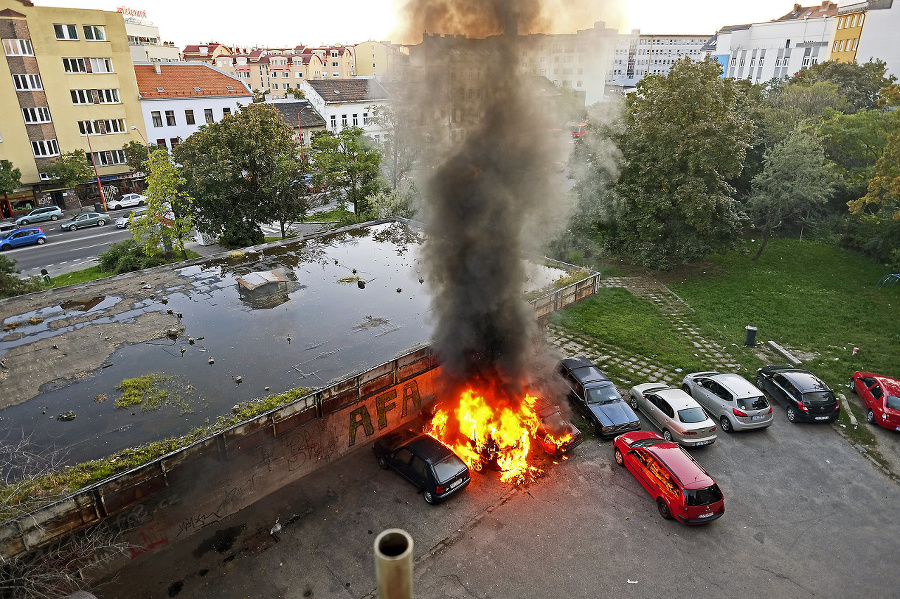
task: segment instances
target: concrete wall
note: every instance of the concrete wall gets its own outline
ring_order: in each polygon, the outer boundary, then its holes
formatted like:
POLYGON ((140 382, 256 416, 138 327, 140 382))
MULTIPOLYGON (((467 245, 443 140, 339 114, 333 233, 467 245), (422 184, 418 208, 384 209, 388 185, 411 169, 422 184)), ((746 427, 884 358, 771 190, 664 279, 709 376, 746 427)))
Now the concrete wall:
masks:
MULTIPOLYGON (((0 524, 0 555, 10 557, 39 549, 78 531, 103 523, 123 535, 132 545, 132 560, 187 538, 200 529, 242 509, 291 482, 376 439, 379 435, 416 418, 423 406, 434 400, 441 371, 429 347, 410 353, 221 432, 144 465, 101 482, 21 518, 0 524)), ((595 273, 585 279, 531 302, 538 320, 544 323, 551 313, 596 293, 600 275, 595 273)))

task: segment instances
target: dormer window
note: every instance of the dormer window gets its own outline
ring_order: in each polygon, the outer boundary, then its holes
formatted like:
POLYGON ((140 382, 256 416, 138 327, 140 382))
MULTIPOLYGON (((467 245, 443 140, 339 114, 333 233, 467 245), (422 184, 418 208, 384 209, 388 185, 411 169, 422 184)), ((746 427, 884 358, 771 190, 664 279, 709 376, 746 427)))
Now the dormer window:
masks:
POLYGON ((208 53, 208 46, 200 46, 199 50, 200 52, 200 53, 204 54, 208 53))
POLYGON ((199 92, 202 90, 200 89, 202 88, 194 86, 196 87, 193 87, 194 91, 199 92))
POLYGON ((157 87, 156 90, 160 93, 164 93, 165 89, 161 87, 157 87))
POLYGON ((227 86, 226 85, 226 89, 229 91, 234 91, 234 90, 233 86, 229 86, 231 85, 227 86))

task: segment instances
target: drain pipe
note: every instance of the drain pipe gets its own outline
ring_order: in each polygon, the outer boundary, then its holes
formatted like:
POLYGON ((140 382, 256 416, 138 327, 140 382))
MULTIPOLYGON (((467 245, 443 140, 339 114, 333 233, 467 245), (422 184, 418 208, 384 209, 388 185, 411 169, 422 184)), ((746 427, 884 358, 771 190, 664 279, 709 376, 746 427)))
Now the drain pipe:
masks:
POLYGON ((413 539, 406 531, 399 529, 386 529, 376 537, 374 544, 376 580, 379 599, 412 599, 412 565, 413 539))

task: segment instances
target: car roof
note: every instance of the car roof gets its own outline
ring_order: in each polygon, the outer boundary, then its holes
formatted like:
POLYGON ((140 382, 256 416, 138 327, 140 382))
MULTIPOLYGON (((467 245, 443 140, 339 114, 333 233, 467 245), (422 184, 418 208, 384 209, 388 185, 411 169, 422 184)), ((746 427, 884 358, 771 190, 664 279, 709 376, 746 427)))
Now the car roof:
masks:
POLYGON ((831 390, 825 384, 812 373, 803 369, 786 369, 777 371, 791 382, 800 392, 818 391, 831 390))
POLYGON ((604 373, 586 357, 581 356, 562 360, 561 362, 572 374, 580 383, 603 382, 610 381, 609 377, 604 373))
POLYGON ((665 399, 674 410, 678 410, 693 407, 698 407, 699 405, 693 398, 680 389, 674 388, 666 388, 649 392, 655 393, 665 399))
POLYGON ((753 397, 761 395, 761 391, 739 374, 732 373, 720 373, 707 377, 719 383, 737 397, 753 397))
POLYGON ((867 378, 874 378, 888 395, 900 396, 900 380, 888 376, 875 373, 859 372, 856 375, 867 378))
POLYGON ((662 443, 646 447, 647 451, 651 453, 667 466, 672 473, 676 475, 685 489, 699 489, 711 486, 716 483, 691 456, 677 444, 678 443, 662 443))
POLYGON ((441 443, 436 439, 426 434, 422 434, 406 443, 406 447, 415 455, 426 461, 433 463, 439 462, 451 455, 455 455, 453 451, 441 443))

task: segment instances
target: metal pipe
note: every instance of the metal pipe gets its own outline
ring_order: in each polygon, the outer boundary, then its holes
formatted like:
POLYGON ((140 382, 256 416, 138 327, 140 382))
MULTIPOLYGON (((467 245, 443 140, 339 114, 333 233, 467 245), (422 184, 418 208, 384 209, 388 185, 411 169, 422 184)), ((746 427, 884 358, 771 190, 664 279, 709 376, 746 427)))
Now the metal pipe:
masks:
POLYGON ((413 539, 406 531, 399 529, 386 529, 376 537, 374 544, 376 581, 379 599, 412 599, 412 565, 413 539))

